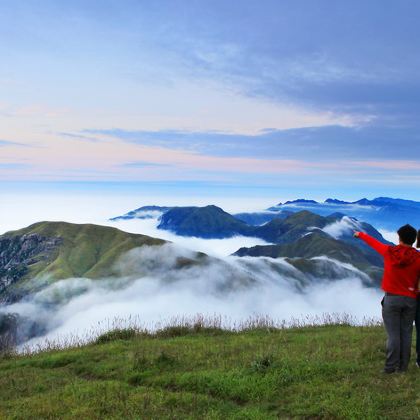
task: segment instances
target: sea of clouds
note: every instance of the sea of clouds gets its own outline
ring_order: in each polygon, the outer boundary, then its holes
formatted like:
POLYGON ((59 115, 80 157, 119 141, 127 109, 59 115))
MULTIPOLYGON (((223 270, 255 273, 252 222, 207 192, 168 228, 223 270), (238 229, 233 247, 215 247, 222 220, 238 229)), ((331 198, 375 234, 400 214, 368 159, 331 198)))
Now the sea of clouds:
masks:
MULTIPOLYGON (((333 281, 322 278, 308 278, 282 259, 258 258, 241 258, 229 256, 240 247, 257 245, 266 243, 259 238, 236 237, 220 240, 210 240, 180 237, 170 232, 157 229, 158 219, 150 219, 112 222, 106 219, 137 207, 153 204, 168 205, 189 205, 192 201, 162 202, 149 200, 135 204, 129 201, 113 206, 104 206, 104 200, 85 197, 78 202, 75 196, 59 202, 48 201, 48 210, 41 219, 38 214, 42 208, 33 207, 19 208, 13 219, 9 214, 9 228, 3 223, 2 231, 25 226, 15 226, 19 215, 21 221, 58 220, 95 223, 117 227, 123 230, 161 238, 173 242, 162 247, 148 247, 131 251, 120 262, 121 272, 119 278, 95 280, 80 278, 63 280, 44 289, 22 302, 0 308, 1 312, 14 312, 42 326, 44 330, 41 336, 32 339, 25 344, 32 346, 38 345, 46 340, 58 340, 66 336, 89 336, 88 331, 99 331, 117 319, 136 319, 148 328, 164 323, 170 323, 172 318, 191 317, 201 314, 208 317, 220 316, 227 320, 226 327, 253 316, 268 316, 277 321, 320 316, 327 313, 346 314, 353 316, 357 323, 367 318, 379 318, 381 293, 375 288, 367 287, 362 273, 348 265, 326 259, 316 262, 333 266, 337 276, 333 281), (210 256, 206 264, 179 270, 175 269, 177 258, 194 258, 195 251, 202 251, 210 256)), ((329 228, 331 235, 338 237, 345 231, 354 227, 351 220, 345 220, 329 228)), ((250 211, 245 200, 240 208, 237 202, 229 208, 225 203, 224 208, 229 211, 250 211)), ((224 204, 215 200, 195 204, 224 204)))
POLYGON ((23 301, 2 308, 3 311, 16 313, 43 328, 45 332, 23 344, 33 348, 47 342, 66 342, 69 336, 89 340, 113 325, 114 320, 129 320, 136 319, 139 326, 152 330, 158 325, 171 324, 175 318, 193 319, 198 314, 206 318, 221 317, 226 321, 224 327, 229 328, 251 317, 266 316, 278 323, 289 322, 295 319, 307 319, 322 318, 325 314, 352 315, 354 323, 362 323, 367 319, 378 319, 381 295, 378 290, 363 284, 363 274, 349 265, 325 258, 317 259, 316 264, 334 266, 336 277, 329 280, 313 277, 309 278, 283 259, 240 257, 208 258, 203 263, 176 269, 178 258, 195 259, 195 252, 173 244, 160 246, 144 247, 130 251, 119 260, 120 277, 95 280, 80 278, 62 280, 49 286, 23 301))

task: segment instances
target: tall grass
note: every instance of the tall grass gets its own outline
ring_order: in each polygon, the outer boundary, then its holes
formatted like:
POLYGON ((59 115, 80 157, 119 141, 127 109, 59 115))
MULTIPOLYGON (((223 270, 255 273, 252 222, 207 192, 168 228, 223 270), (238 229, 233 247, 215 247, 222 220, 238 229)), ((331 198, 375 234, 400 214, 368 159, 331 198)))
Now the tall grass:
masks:
MULTIPOLYGON (((217 335, 228 333, 236 333, 258 331, 273 332, 286 329, 309 328, 323 326, 378 326, 383 323, 378 319, 372 318, 358 319, 351 315, 343 313, 324 313, 320 315, 308 315, 300 317, 293 317, 288 320, 277 320, 265 315, 255 315, 241 320, 237 320, 217 314, 210 315, 198 314, 194 316, 181 316, 173 317, 153 323, 146 323, 138 316, 131 316, 127 318, 117 317, 100 322, 81 332, 58 335, 53 338, 42 338, 35 343, 29 343, 21 345, 16 349, 18 354, 27 355, 63 349, 78 348, 90 344, 98 344, 116 340, 127 340, 135 337, 164 338, 190 335, 194 334, 217 335)), ((6 352, 11 353, 14 349, 9 346, 6 352)))
POLYGON ((388 375, 381 374, 385 357, 385 331, 376 320, 367 320, 352 327, 353 317, 330 315, 276 322, 268 317, 251 317, 241 322, 231 322, 223 317, 198 315, 190 318, 181 317, 145 326, 137 318, 111 320, 100 324, 100 331, 92 327, 92 335, 83 336, 90 344, 83 346, 76 336, 69 342, 57 342, 25 357, 21 354, 0 360, 0 418, 20 419, 27 418, 140 419, 276 419, 280 418, 307 419, 412 419, 420 417, 420 376, 413 360, 407 373, 388 375), (59 351, 49 351, 72 345, 80 348, 70 348, 59 351))

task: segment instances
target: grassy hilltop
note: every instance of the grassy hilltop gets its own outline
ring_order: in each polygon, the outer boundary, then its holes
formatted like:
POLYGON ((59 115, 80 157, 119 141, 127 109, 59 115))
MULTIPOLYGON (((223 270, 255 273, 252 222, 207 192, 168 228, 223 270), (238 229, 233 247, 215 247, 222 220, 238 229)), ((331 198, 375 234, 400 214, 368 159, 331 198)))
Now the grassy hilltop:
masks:
POLYGON ((146 245, 163 245, 166 241, 139 234, 133 234, 111 227, 89 224, 76 224, 64 222, 39 222, 19 230, 8 232, 0 236, 0 302, 2 298, 17 300, 31 291, 34 286, 39 284, 30 280, 37 279, 46 279, 50 282, 73 277, 85 277, 93 279, 115 275, 114 265, 123 254, 132 249, 146 245))
POLYGON ((60 279, 71 277, 81 277, 96 278, 112 274, 110 267, 123 253, 133 248, 145 245, 162 245, 165 241, 138 234, 127 233, 116 228, 91 224, 76 224, 64 222, 48 222, 36 223, 20 230, 6 233, 2 237, 37 234, 43 237, 58 238, 62 241, 54 250, 50 258, 42 259, 31 266, 25 277, 27 278, 45 275, 60 279))
POLYGON ((253 329, 237 333, 213 329, 178 327, 167 328, 153 335, 125 330, 103 335, 92 345, 66 350, 45 352, 30 356, 5 356, 0 361, 0 418, 25 419, 29 418, 130 419, 264 419, 287 418, 412 419, 420 417, 420 371, 412 364, 407 374, 383 375, 381 371, 384 359, 384 333, 382 327, 358 327, 332 325, 284 330, 253 329))

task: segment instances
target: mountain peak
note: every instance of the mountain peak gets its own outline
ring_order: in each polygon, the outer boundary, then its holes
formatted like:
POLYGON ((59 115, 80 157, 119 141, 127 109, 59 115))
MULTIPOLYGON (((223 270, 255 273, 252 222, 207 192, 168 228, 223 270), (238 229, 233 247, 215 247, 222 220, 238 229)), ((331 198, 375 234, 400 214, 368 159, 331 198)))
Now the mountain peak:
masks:
POLYGON ((230 237, 236 235, 246 235, 253 229, 245 223, 236 218, 219 207, 214 205, 208 205, 203 207, 176 207, 163 214, 158 228, 171 231, 182 236, 189 236, 207 238, 219 238, 230 237))
POLYGON ((331 198, 329 198, 325 200, 324 203, 333 204, 350 204, 350 202, 340 200, 331 198))
POLYGON ((359 200, 352 203, 352 204, 365 205, 370 205, 372 204, 370 200, 366 198, 363 198, 359 200))
POLYGON ((295 200, 287 201, 283 204, 319 204, 318 202, 314 200, 302 199, 297 199, 295 200))

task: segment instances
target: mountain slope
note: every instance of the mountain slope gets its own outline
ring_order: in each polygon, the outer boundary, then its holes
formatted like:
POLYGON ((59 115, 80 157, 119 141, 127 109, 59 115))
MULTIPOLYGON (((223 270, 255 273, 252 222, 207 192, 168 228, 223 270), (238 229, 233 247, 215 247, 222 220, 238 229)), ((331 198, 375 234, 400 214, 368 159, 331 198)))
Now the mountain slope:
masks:
POLYGON ((295 242, 276 245, 258 245, 253 247, 240 249, 233 255, 243 256, 247 255, 254 256, 267 256, 275 258, 279 257, 300 258, 311 258, 323 256, 332 258, 343 262, 352 264, 356 266, 362 264, 372 264, 380 267, 382 263, 381 257, 377 254, 367 254, 357 247, 335 239, 321 231, 311 233, 302 237, 295 242))
POLYGON ((113 275, 113 265, 121 255, 131 249, 145 245, 162 245, 165 241, 143 235, 127 233, 115 228, 90 224, 76 224, 61 222, 39 222, 23 229, 6 233, 0 236, 0 300, 8 291, 9 297, 12 292, 16 293, 29 279, 38 278, 44 278, 54 280, 72 277, 79 277, 96 278, 113 275))
POLYGON ((264 225, 255 229, 254 232, 255 236, 259 237, 269 242, 276 243, 287 243, 292 242, 298 239, 303 235, 307 233, 309 228, 323 228, 331 221, 326 218, 310 212, 308 211, 303 211, 291 214, 286 219, 275 219, 264 225))
MULTIPOLYGON (((241 248, 232 255, 243 257, 246 256, 259 257, 263 256, 267 257, 276 258, 285 257, 294 259, 299 258, 305 260, 309 260, 318 257, 326 257, 346 263, 350 264, 359 269, 375 280, 379 280, 382 274, 383 259, 376 253, 371 251, 367 252, 351 244, 333 238, 327 234, 321 231, 317 231, 304 236, 292 243, 288 243, 277 245, 261 245, 248 248, 241 248)), ((303 262, 301 260, 299 268, 305 271, 303 262)))

